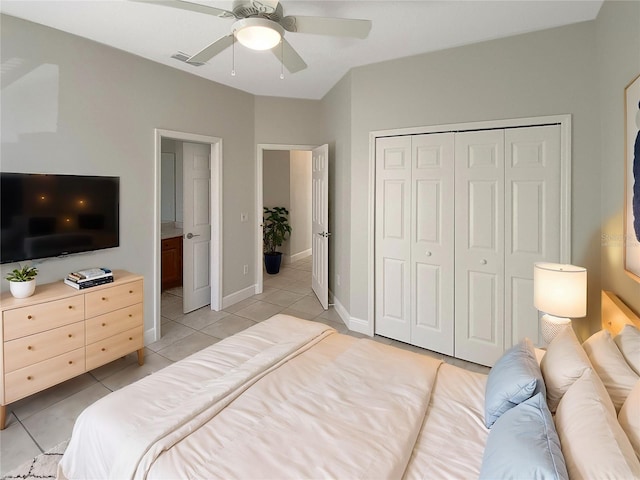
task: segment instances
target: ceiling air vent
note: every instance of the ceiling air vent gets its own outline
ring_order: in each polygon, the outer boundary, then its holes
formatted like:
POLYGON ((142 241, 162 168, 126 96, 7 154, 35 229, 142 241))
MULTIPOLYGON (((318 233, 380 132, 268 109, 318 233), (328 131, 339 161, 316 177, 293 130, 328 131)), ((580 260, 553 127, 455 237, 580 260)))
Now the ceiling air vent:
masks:
POLYGON ((171 58, 187 63, 190 65, 195 66, 201 66, 205 64, 202 62, 187 62, 187 60, 192 56, 181 52, 179 52, 171 56, 171 58))

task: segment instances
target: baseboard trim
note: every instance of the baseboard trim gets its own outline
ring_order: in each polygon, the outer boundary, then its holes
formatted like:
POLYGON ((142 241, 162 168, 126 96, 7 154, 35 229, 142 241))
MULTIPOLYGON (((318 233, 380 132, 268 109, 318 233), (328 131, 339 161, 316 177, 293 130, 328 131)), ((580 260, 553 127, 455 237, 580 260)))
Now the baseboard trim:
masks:
POLYGON ((350 318, 349 314, 339 300, 335 296, 332 291, 329 291, 329 302, 333 304, 335 310, 345 325, 345 326, 349 327, 349 322, 350 318))
POLYGON ((229 307, 256 294, 256 285, 252 285, 250 286, 231 294, 223 297, 222 302, 222 310, 229 307))
POLYGON ((372 337, 373 335, 372 327, 368 321, 354 317, 350 317, 350 320, 348 325, 349 329, 359 333, 372 337))
POLYGON ((349 313, 341 303, 335 296, 332 291, 329 291, 330 303, 332 303, 336 312, 342 320, 349 330, 364 334, 369 336, 373 336, 372 329, 367 321, 351 317, 349 313))
POLYGON ((157 331, 155 327, 150 329, 149 329, 144 332, 143 340, 145 346, 159 340, 159 336, 157 336, 157 331))
POLYGON ((308 250, 303 251, 293 255, 288 256, 289 263, 293 263, 308 257, 312 255, 312 249, 308 249, 308 250))

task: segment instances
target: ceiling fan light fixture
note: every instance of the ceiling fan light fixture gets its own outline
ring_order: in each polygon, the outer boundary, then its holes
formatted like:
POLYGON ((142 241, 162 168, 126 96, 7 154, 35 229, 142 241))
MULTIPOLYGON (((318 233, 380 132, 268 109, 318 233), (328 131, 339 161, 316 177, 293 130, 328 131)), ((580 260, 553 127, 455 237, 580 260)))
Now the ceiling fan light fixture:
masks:
POLYGON ((245 47, 255 50, 270 50, 278 44, 284 34, 284 30, 277 22, 262 18, 246 18, 236 22, 233 29, 236 39, 245 47))

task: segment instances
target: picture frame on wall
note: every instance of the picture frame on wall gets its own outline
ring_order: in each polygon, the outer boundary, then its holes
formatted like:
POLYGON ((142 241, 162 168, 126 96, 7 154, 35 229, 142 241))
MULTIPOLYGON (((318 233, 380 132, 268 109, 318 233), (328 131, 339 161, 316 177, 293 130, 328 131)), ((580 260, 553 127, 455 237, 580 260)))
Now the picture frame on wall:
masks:
POLYGON ((625 209, 624 220, 625 224, 624 233, 624 262, 625 270, 640 283, 640 74, 625 88, 625 209))

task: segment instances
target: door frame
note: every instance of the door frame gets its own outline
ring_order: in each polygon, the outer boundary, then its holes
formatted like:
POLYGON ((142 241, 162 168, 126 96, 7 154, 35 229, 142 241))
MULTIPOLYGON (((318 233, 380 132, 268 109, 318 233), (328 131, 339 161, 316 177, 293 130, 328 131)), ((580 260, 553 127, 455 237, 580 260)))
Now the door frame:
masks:
POLYGON ((256 164, 255 203, 255 264, 254 268, 255 276, 255 294, 261 294, 263 291, 263 244, 262 225, 263 211, 263 170, 264 152, 273 150, 280 151, 292 151, 296 150, 305 151, 311 151, 319 145, 272 144, 257 144, 256 164))
POLYGON ((223 238, 222 234, 223 218, 222 202, 223 198, 223 180, 222 173, 223 157, 222 138, 204 135, 161 129, 154 129, 155 153, 155 168, 154 173, 155 187, 154 191, 155 207, 154 215, 155 219, 154 234, 154 259, 153 278, 155 285, 153 291, 153 309, 155 340, 160 339, 161 313, 160 301, 161 285, 161 167, 161 138, 167 138, 180 141, 209 144, 211 157, 210 166, 211 195, 210 200, 211 244, 210 259, 211 309, 217 311, 222 308, 222 266, 223 238))
POLYGON ((560 125, 561 137, 560 153, 561 157, 560 200, 561 204, 560 227, 560 263, 571 263, 571 143, 572 119, 571 114, 531 117, 427 126, 374 131, 369 132, 369 145, 368 214, 367 227, 368 231, 367 260, 367 318, 372 320, 367 324, 365 333, 370 336, 374 336, 375 326, 375 202, 376 197, 375 184, 375 153, 376 139, 381 137, 435 133, 458 132, 473 130, 481 130, 549 125, 555 124, 560 125))

